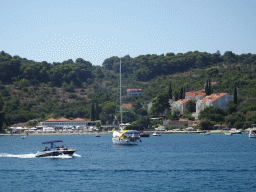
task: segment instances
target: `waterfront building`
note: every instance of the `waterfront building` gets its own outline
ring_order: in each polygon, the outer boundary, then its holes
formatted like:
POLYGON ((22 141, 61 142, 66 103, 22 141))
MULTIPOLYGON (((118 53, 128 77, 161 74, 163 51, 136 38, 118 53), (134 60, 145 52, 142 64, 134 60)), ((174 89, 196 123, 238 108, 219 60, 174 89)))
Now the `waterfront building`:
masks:
POLYGON ((81 118, 77 118, 73 120, 70 120, 66 118, 61 118, 57 119, 51 118, 44 121, 45 122, 40 122, 39 125, 43 127, 47 127, 62 128, 65 126, 77 126, 84 127, 95 126, 96 122, 97 121, 87 121, 81 118))

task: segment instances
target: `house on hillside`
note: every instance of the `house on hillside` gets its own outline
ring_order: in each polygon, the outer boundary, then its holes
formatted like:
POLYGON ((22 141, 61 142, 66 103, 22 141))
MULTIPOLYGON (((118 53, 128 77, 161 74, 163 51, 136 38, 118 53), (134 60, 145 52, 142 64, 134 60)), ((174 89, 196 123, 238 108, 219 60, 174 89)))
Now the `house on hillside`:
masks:
POLYGON ((185 99, 191 99, 197 101, 205 97, 206 95, 205 90, 204 89, 197 91, 185 92, 185 99))
POLYGON ((207 107, 211 106, 223 108, 227 107, 229 103, 229 101, 233 99, 233 98, 234 97, 227 93, 214 93, 210 95, 205 97, 202 99, 197 101, 196 104, 196 113, 199 114, 201 110, 203 110, 207 107))
POLYGON ((186 99, 181 99, 172 103, 171 105, 171 109, 172 113, 172 115, 174 111, 179 110, 180 112, 180 114, 184 114, 185 113, 185 109, 187 101, 191 100, 190 99, 190 98, 186 99))
MULTIPOLYGON (((216 82, 211 82, 211 86, 217 86, 219 84, 216 82)), ((205 90, 206 86, 207 83, 204 84, 204 88, 205 90)))
POLYGON ((132 104, 130 103, 123 103, 121 107, 121 108, 132 109, 132 104))
POLYGON ((142 89, 127 89, 127 96, 137 96, 142 94, 142 89))

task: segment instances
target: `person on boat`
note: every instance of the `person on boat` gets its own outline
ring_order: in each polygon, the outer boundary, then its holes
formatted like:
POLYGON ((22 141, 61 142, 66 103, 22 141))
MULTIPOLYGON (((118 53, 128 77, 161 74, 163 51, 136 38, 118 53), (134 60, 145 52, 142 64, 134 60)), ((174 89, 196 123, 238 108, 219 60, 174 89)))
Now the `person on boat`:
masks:
POLYGON ((49 148, 45 147, 44 151, 48 151, 48 149, 49 148))
POLYGON ((60 150, 64 150, 64 146, 62 145, 60 149, 60 150))

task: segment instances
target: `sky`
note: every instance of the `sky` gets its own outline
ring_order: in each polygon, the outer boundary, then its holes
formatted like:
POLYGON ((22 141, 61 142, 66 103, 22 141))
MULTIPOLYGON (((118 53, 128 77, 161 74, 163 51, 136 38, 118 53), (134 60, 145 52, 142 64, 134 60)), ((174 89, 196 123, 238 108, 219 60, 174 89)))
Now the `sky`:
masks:
POLYGON ((227 51, 231 51, 236 54, 249 53, 255 54, 256 46, 256 0, 154 0, 42 0, 1 0, 0 13, 0 51, 4 51, 13 56, 18 55, 23 58, 39 62, 46 61, 50 63, 59 62, 70 59, 74 61, 79 58, 89 61, 94 65, 102 65, 103 61, 108 58, 114 56, 122 57, 126 55, 133 57, 148 54, 185 53, 189 51, 195 51, 215 53, 218 49, 222 55, 227 51))

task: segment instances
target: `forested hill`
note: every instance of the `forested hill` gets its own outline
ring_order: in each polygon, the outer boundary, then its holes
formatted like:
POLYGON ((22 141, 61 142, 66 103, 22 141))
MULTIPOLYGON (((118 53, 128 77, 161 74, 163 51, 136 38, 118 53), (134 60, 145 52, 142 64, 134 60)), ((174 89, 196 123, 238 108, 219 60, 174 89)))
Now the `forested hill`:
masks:
MULTIPOLYGON (((118 82, 120 58, 114 56, 106 59, 101 66, 94 66, 89 61, 79 58, 74 61, 70 59, 61 63, 56 63, 38 62, 17 56, 12 56, 1 50, 0 55, 0 120, 8 125, 20 122, 25 122, 31 119, 36 118, 42 120, 52 117, 58 118, 59 117, 74 118, 78 117, 91 119, 91 105, 98 103, 99 117, 103 122, 112 121, 116 114, 116 110, 119 104, 117 100, 118 92, 118 82)), ((234 82, 238 87, 238 95, 240 99, 256 97, 255 83, 256 61, 256 54, 245 54, 237 55, 228 50, 222 56, 218 51, 214 54, 203 52, 194 51, 185 53, 168 53, 164 55, 142 55, 132 58, 128 55, 121 58, 122 64, 122 71, 123 85, 127 88, 142 88, 143 92, 143 96, 137 97, 125 97, 125 89, 123 89, 123 102, 131 102, 137 109, 132 111, 125 121, 131 122, 141 116, 147 116, 146 105, 158 94, 167 90, 171 81, 173 92, 179 92, 182 87, 185 87, 186 91, 202 89, 205 82, 209 80, 218 82, 218 87, 214 88, 216 92, 228 92, 233 95, 234 82)))

